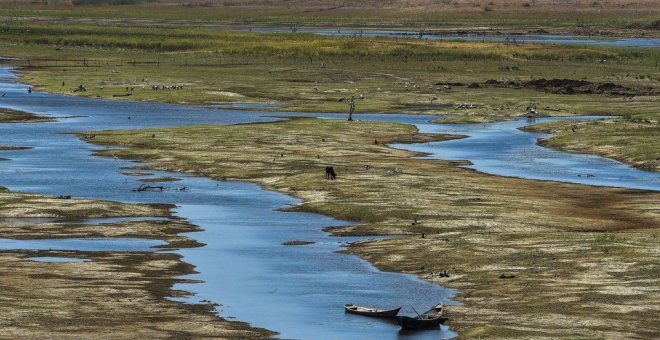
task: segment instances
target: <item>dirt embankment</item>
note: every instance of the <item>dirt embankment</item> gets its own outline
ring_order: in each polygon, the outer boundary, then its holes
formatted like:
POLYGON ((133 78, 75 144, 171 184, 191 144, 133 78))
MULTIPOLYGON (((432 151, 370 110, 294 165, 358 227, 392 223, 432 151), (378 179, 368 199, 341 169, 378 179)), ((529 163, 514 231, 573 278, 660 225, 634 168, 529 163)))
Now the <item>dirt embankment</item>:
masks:
POLYGON ((655 21, 647 24, 643 24, 637 23, 627 25, 626 28, 631 29, 640 29, 651 30, 660 31, 660 19, 655 21))
POLYGON ((633 96, 656 95, 660 94, 660 89, 655 87, 645 86, 630 86, 606 82, 592 82, 583 80, 565 79, 546 79, 543 78, 526 81, 522 80, 513 80, 503 81, 492 79, 487 80, 482 83, 472 83, 467 86, 473 88, 487 87, 494 88, 532 89, 557 94, 602 94, 616 96, 633 96))

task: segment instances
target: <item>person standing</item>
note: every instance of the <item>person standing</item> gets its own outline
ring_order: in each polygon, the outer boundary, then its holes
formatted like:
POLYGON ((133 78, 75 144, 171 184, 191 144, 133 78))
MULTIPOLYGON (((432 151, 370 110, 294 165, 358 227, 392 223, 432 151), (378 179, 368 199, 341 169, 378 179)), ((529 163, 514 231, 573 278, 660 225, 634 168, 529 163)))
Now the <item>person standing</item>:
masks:
POLYGON ((349 116, 348 121, 352 121, 352 115, 355 109, 355 103, 354 96, 351 96, 351 98, 349 102, 349 116))

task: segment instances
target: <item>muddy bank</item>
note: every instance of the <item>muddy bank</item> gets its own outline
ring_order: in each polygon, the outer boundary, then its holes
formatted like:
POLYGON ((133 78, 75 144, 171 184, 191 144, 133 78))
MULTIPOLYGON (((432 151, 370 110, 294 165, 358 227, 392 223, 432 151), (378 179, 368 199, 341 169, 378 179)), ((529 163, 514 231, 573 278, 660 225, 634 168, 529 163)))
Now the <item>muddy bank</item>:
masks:
MULTIPOLYGON (((187 304, 169 301, 167 297, 184 296, 187 292, 172 290, 173 284, 190 281, 178 277, 196 272, 192 266, 182 261, 180 256, 172 253, 119 251, 0 250, 0 298, 4 302, 0 307, 0 328, 6 336, 18 338, 63 338, 77 337, 94 338, 111 336, 118 338, 183 338, 210 337, 233 338, 262 338, 272 336, 272 332, 251 327, 245 323, 225 321, 216 315, 212 304, 187 304), (30 257, 47 257, 85 260, 78 262, 35 262, 30 257)), ((41 240, 57 244, 58 240, 104 238, 120 240, 130 238, 165 240, 164 248, 181 247, 196 247, 202 245, 180 233, 198 231, 196 226, 177 220, 140 220, 141 217, 170 217, 170 205, 144 204, 127 204, 107 201, 64 199, 32 194, 14 193, 0 187, 0 238, 18 240, 41 240), (98 224, 86 223, 89 218, 134 217, 132 221, 98 224)))
POLYGON ((660 94, 660 89, 648 86, 629 86, 608 82, 604 83, 581 80, 565 79, 546 79, 542 78, 527 81, 519 80, 499 81, 501 80, 489 79, 482 83, 472 83, 467 86, 470 88, 478 88, 483 87, 498 88, 531 89, 557 94, 602 94, 616 96, 651 96, 660 94))

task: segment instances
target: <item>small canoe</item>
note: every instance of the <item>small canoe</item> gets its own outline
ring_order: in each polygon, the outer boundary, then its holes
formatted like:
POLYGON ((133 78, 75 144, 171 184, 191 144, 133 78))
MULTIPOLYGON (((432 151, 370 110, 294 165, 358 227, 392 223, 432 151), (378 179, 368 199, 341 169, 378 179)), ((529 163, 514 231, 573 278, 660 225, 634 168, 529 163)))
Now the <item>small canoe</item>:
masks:
POLYGON ((401 307, 396 308, 387 310, 385 309, 380 309, 358 306, 349 304, 344 305, 345 312, 355 314, 366 316, 374 317, 389 318, 395 318, 401 308, 401 307))

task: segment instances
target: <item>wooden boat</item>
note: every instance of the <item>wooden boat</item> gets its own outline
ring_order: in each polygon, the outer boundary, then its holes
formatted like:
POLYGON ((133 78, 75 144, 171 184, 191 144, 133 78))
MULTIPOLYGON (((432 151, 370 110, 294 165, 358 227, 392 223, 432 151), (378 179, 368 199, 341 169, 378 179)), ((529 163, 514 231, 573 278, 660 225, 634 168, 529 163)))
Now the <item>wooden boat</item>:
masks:
POLYGON ((423 316, 426 315, 443 315, 444 313, 444 305, 441 303, 434 306, 427 311, 422 314, 423 316))
POLYGON ((407 330, 419 330, 424 329, 435 328, 446 321, 448 318, 442 314, 444 313, 444 308, 442 304, 438 304, 430 309, 424 313, 416 317, 400 316, 396 317, 398 323, 402 329, 407 330))
POLYGON ((345 312, 355 314, 366 316, 374 317, 389 318, 395 318, 401 308, 401 307, 396 308, 388 310, 384 309, 379 309, 366 307, 351 305, 353 304, 344 304, 345 312))

